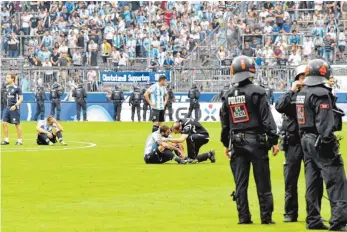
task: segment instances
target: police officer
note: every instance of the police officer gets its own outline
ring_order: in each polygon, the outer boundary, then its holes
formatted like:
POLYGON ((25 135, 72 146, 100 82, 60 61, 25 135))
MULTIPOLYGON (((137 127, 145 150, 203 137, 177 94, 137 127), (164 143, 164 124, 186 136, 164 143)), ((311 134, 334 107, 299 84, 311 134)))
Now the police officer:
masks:
MULTIPOLYGON (((294 81, 291 90, 281 96, 278 100, 275 105, 276 110, 284 115, 280 136, 282 150, 285 152, 284 175, 285 183, 285 207, 284 222, 296 222, 298 217, 298 194, 297 190, 298 180, 300 174, 301 166, 304 157, 301 145, 301 141, 299 135, 299 128, 296 117, 296 98, 299 91, 303 88, 304 84, 306 65, 301 65, 296 68, 294 81)), ((323 185, 318 185, 317 187, 319 199, 321 200, 323 192, 323 185)), ((321 203, 319 202, 319 208, 321 203)))
POLYGON ((141 119, 140 114, 141 106, 140 108, 141 97, 142 99, 139 87, 135 86, 134 89, 134 93, 133 91, 129 99, 129 106, 130 104, 132 108, 131 109, 132 113, 131 118, 134 123, 134 118, 135 110, 136 108, 138 120, 140 123, 141 119))
POLYGON ((54 83, 51 90, 50 89, 50 93, 49 97, 51 102, 51 115, 54 116, 55 114, 55 109, 57 109, 57 114, 56 119, 59 120, 60 120, 60 110, 61 112, 60 97, 61 97, 63 93, 62 91, 62 87, 58 83, 54 83))
POLYGON ((221 91, 218 97, 219 100, 221 101, 225 100, 223 98, 228 92, 230 88, 230 84, 228 83, 226 84, 225 85, 221 91))
MULTIPOLYGON (((147 87, 142 90, 142 94, 141 98, 142 96, 143 106, 143 121, 146 121, 147 119, 147 111, 148 109, 151 114, 151 111, 151 107, 147 101, 145 99, 144 95, 147 90, 152 85, 149 83, 147 83, 146 86, 147 87)), ((151 118, 151 115, 150 116, 149 118, 151 118)))
POLYGON ((200 106, 199 101, 198 103, 200 96, 200 92, 198 89, 196 84, 193 84, 191 89, 189 90, 188 95, 188 96, 190 100, 189 112, 188 113, 187 118, 191 118, 192 112, 194 109, 195 113, 195 119, 198 120, 199 120, 199 116, 200 106))
POLYGON ((124 94, 121 88, 118 88, 120 87, 116 85, 114 91, 112 91, 111 100, 113 101, 114 105, 114 120, 116 121, 120 121, 121 116, 122 104, 122 103, 124 99, 124 94))
POLYGON ((36 113, 34 117, 34 121, 37 121, 38 119, 38 117, 41 113, 41 120, 45 119, 44 118, 45 108, 44 101, 47 100, 43 87, 38 87, 35 96, 36 101, 37 105, 37 109, 36 113))
POLYGON ((83 113, 83 120, 86 121, 87 121, 87 107, 86 103, 87 93, 83 86, 83 83, 79 83, 77 87, 73 90, 72 97, 74 97, 75 98, 77 115, 77 121, 80 121, 80 117, 81 109, 82 107, 83 113))
POLYGON ((267 81, 263 81, 261 85, 264 89, 265 89, 266 93, 267 100, 270 105, 273 105, 274 101, 274 97, 273 93, 274 91, 272 87, 270 86, 269 85, 267 81))
POLYGON ((5 108, 6 108, 7 102, 7 90, 5 82, 4 82, 1 87, 1 117, 3 113, 5 108))
POLYGON ((169 116, 169 120, 172 121, 173 121, 173 102, 175 102, 175 96, 174 94, 171 86, 169 86, 168 89, 168 101, 165 107, 165 112, 167 108, 168 110, 169 116))
POLYGON ((323 84, 329 79, 331 69, 329 64, 323 60, 315 59, 308 63, 305 73, 306 77, 304 81, 305 86, 298 94, 296 100, 296 107, 297 119, 302 136, 301 140, 302 148, 304 152, 305 166, 307 215, 306 221, 308 229, 326 229, 320 218, 320 190, 323 178, 326 185, 331 209, 330 225, 329 230, 342 230, 346 231, 347 215, 347 206, 346 177, 343 163, 341 155, 339 151, 339 142, 333 131, 338 131, 342 129, 342 112, 337 110, 331 90, 323 84))
POLYGON ((226 95, 221 110, 221 121, 222 125, 221 140, 225 148, 225 155, 230 158, 230 166, 233 174, 236 187, 236 191, 232 195, 234 200, 236 201, 239 219, 239 224, 249 224, 253 223, 249 209, 247 192, 249 180, 250 168, 252 162, 253 171, 259 200, 261 221, 262 224, 273 224, 272 218, 273 206, 273 198, 271 188, 270 172, 269 165, 268 151, 272 146, 274 156, 279 150, 277 145, 278 135, 276 134, 277 128, 275 122, 266 99, 266 94, 264 89, 253 84, 252 80, 255 74, 255 67, 254 62, 250 57, 244 56, 239 56, 234 59, 231 66, 233 76, 230 82, 234 85, 226 95))

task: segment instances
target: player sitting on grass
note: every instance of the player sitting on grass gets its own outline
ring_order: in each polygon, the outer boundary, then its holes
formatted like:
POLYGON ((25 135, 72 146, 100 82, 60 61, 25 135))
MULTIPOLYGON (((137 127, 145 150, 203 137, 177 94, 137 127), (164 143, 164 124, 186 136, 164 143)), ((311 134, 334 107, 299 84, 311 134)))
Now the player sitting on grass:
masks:
POLYGON ((48 145, 52 146, 53 144, 57 142, 57 137, 61 144, 65 146, 67 145, 63 140, 62 134, 63 128, 56 120, 53 116, 49 116, 46 121, 44 120, 39 121, 36 128, 38 133, 37 140, 37 144, 40 145, 48 145))
POLYGON ((165 138, 169 137, 171 131, 169 127, 165 125, 163 125, 156 131, 149 135, 147 139, 145 148, 144 157, 144 161, 148 164, 161 164, 166 162, 170 160, 175 160, 179 164, 186 164, 190 160, 186 160, 183 152, 178 146, 174 146, 162 141, 164 137, 165 138), (172 151, 177 152, 180 156, 175 155, 172 151))

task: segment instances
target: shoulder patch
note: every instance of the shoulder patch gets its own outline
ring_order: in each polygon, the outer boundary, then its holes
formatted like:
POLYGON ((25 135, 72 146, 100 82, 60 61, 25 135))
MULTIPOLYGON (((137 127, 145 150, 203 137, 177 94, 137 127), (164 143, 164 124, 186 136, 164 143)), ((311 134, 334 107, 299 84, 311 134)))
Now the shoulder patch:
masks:
POLYGON ((320 104, 320 109, 330 109, 330 104, 320 104))

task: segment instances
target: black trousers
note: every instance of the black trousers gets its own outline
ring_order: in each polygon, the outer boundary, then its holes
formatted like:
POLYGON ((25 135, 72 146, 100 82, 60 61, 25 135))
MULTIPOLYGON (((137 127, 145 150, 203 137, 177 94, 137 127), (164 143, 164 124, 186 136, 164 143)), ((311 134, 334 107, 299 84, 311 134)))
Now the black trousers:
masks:
POLYGON ((201 134, 193 134, 189 136, 186 138, 187 148, 188 158, 192 159, 196 159, 200 162, 206 161, 209 157, 209 153, 204 153, 199 155, 199 151, 201 147, 209 142, 209 135, 201 134))
POLYGON ((54 117, 55 113, 55 108, 57 111, 56 119, 59 120, 60 120, 60 113, 61 109, 60 100, 57 98, 53 99, 51 101, 51 115, 53 115, 54 117))
MULTIPOLYGON (((151 114, 151 107, 148 103, 144 103, 143 106, 143 121, 147 121, 147 110, 149 110, 151 114)), ((150 120, 152 118, 150 114, 149 119, 150 120)))
MULTIPOLYGON (((301 169, 301 165, 303 161, 304 157, 301 145, 299 138, 297 141, 291 142, 288 145, 285 150, 284 176, 285 184, 285 212, 284 216, 289 216, 294 219, 298 219, 298 181, 301 169)), ((320 198, 321 199, 322 195, 320 198)))
POLYGON ((83 99, 77 99, 76 102, 76 108, 77 120, 80 121, 80 117, 81 109, 83 110, 83 120, 86 121, 87 119, 87 108, 86 101, 83 99))
POLYGON ((38 116, 41 115, 41 120, 45 119, 44 118, 45 107, 43 102, 37 102, 37 109, 36 113, 34 117, 35 122, 36 121, 38 120, 38 116))
POLYGON ((339 146, 337 141, 335 140, 329 144, 322 144, 318 149, 315 146, 317 135, 309 133, 305 133, 302 138, 302 146, 304 153, 306 185, 306 193, 307 215, 306 222, 309 229, 321 223, 320 208, 320 203, 323 181, 325 182, 331 207, 330 230, 338 230, 345 226, 347 222, 347 190, 346 177, 342 158, 339 152, 339 146))
POLYGON ((175 155, 173 154, 171 150, 167 149, 166 149, 162 152, 160 152, 157 148, 156 150, 144 156, 144 160, 146 164, 161 164, 169 161, 173 159, 175 155))
POLYGON ((141 109, 140 104, 137 104, 133 103, 131 109, 132 113, 131 117, 132 121, 134 121, 135 109, 137 112, 137 116, 139 123, 141 120, 140 113, 141 109))
POLYGON ((50 143, 46 141, 48 140, 46 139, 49 139, 50 142, 55 143, 57 142, 56 136, 54 134, 52 138, 48 138, 49 137, 45 134, 43 133, 39 133, 41 134, 38 134, 37 139, 37 145, 47 145, 50 143))
POLYGON ((199 118, 200 105, 199 103, 195 103, 191 102, 189 106, 189 109, 187 117, 190 118, 191 118, 191 116, 194 109, 195 117, 195 118, 198 122, 199 118))
POLYGON ((273 204, 273 197, 271 189, 270 171, 269 166, 268 148, 264 145, 260 145, 255 134, 254 136, 245 136, 244 143, 240 144, 236 143, 233 144, 233 150, 231 153, 230 166, 233 174, 236 187, 235 195, 235 199, 237 206, 239 221, 241 224, 251 220, 251 216, 249 208, 248 197, 248 190, 250 169, 250 165, 252 164, 254 177, 256 185, 257 192, 260 208, 260 213, 261 221, 266 223, 272 220, 273 204))
POLYGON ((173 110, 172 103, 168 103, 165 108, 165 112, 167 108, 168 109, 169 119, 170 121, 174 121, 173 118, 173 110))
POLYGON ((115 101, 114 104, 114 120, 116 121, 120 121, 121 117, 122 103, 121 101, 115 101))

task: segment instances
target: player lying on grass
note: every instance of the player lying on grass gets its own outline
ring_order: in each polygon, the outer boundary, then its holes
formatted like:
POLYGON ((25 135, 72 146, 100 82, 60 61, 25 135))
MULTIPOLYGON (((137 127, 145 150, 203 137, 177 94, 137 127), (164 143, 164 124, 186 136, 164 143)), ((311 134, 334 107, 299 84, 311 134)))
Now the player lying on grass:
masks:
POLYGON ((179 148, 179 146, 167 143, 162 140, 169 137, 171 132, 169 126, 163 125, 156 131, 149 135, 146 142, 144 154, 144 161, 148 164, 161 164, 171 160, 173 160, 180 164, 192 163, 192 160, 189 159, 185 160, 185 156, 183 150, 179 148), (173 153, 174 150, 179 156, 173 153))
POLYGON ((57 142, 57 138, 60 143, 65 146, 67 145, 63 140, 62 134, 63 130, 63 128, 60 123, 59 124, 53 116, 49 116, 46 121, 44 120, 39 121, 36 128, 38 133, 37 140, 37 144, 40 145, 48 145, 52 146, 53 145, 57 142))

